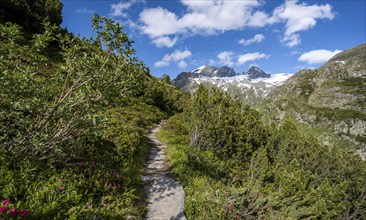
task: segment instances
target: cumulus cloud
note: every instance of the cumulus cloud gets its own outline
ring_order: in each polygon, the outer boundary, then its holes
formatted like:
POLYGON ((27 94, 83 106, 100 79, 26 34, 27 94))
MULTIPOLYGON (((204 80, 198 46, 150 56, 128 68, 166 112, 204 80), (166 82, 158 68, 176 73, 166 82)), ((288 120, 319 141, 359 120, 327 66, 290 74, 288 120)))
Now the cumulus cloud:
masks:
POLYGON ((221 64, 228 65, 226 66, 231 66, 235 63, 232 60, 232 55, 233 57, 234 53, 230 51, 222 51, 224 52, 220 52, 217 56, 221 64))
POLYGON ((315 50, 304 53, 297 59, 300 61, 305 62, 309 64, 317 64, 324 63, 330 59, 330 58, 339 53, 343 51, 339 50, 335 50, 333 51, 321 49, 322 50, 315 50))
POLYGON ((253 10, 260 6, 260 1, 255 0, 247 1, 236 1, 214 0, 201 1, 181 0, 182 4, 187 7, 187 13, 180 16, 161 7, 146 9, 140 13, 139 18, 141 25, 140 29, 142 33, 148 35, 153 41, 158 38, 163 37, 167 37, 173 35, 208 35, 216 34, 231 30, 240 30, 246 27, 262 27, 266 25, 266 21, 269 17, 263 12, 253 10))
POLYGON ((141 12, 139 16, 141 21, 143 22, 143 26, 141 28, 142 33, 147 34, 149 37, 154 38, 165 36, 178 33, 182 31, 180 26, 178 26, 177 17, 175 14, 163 8, 160 7, 156 8, 146 9, 141 12))
POLYGON ((282 40, 282 41, 287 47, 291 47, 290 48, 295 46, 301 44, 301 42, 300 35, 296 34, 294 34, 287 36, 285 35, 282 40))
POLYGON ((286 22, 286 26, 284 36, 282 40, 286 46, 291 47, 295 46, 301 43, 300 36, 296 33, 300 31, 304 31, 309 29, 315 26, 317 22, 317 19, 327 19, 332 20, 335 15, 332 11, 332 7, 328 4, 322 5, 308 5, 304 3, 300 3, 296 0, 287 1, 282 5, 274 9, 272 17, 267 21, 270 23, 286 22))
POLYGON ((247 62, 252 61, 253 61, 265 58, 268 59, 269 57, 269 55, 263 53, 255 52, 253 53, 249 53, 238 56, 237 62, 239 66, 240 65, 241 65, 247 62))
POLYGON ((153 40, 152 42, 158 47, 166 47, 170 48, 174 46, 177 41, 177 38, 171 39, 170 37, 166 37, 166 36, 164 37, 159 37, 153 40))
POLYGON ((186 61, 184 60, 192 55, 191 51, 187 50, 182 51, 178 50, 175 50, 173 53, 169 54, 165 54, 162 60, 155 63, 155 67, 160 67, 169 66, 171 62, 174 62, 178 64, 179 68, 183 68, 188 67, 186 61))
POLYGON ((247 40, 243 39, 241 39, 237 42, 240 44, 245 46, 248 45, 259 42, 263 41, 265 38, 265 36, 261 34, 257 34, 252 38, 247 40))
POLYGON ((111 11, 110 15, 113 17, 126 17, 129 15, 126 12, 127 8, 128 9, 136 3, 140 2, 144 2, 144 0, 132 0, 128 1, 122 2, 124 1, 122 1, 116 4, 111 4, 111 11))
MULTIPOLYGON (((263 27, 277 23, 285 23, 285 29, 282 41, 286 46, 291 47, 295 46, 301 43, 300 35, 297 32, 305 31, 315 26, 318 19, 325 19, 332 20, 335 15, 330 4, 317 5, 308 5, 304 3, 300 3, 296 0, 289 0, 273 10, 272 14, 261 11, 259 7, 265 2, 261 0, 233 1, 221 0, 208 0, 202 1, 182 0, 180 1, 186 8, 185 13, 181 14, 177 14, 161 7, 151 8, 144 9, 139 15, 140 29, 141 33, 150 37, 157 46, 163 46, 166 44, 159 44, 157 38, 168 37, 171 39, 180 39, 181 36, 204 35, 211 35, 223 33, 232 30, 242 30, 249 27, 263 27)), ((122 8, 126 8, 129 3, 120 3, 122 8)), ((172 41, 165 46, 172 46, 177 42, 172 41)))
POLYGON ((256 52, 243 54, 237 55, 235 54, 231 51, 223 51, 218 54, 217 57, 219 60, 218 62, 221 64, 229 66, 239 66, 251 61, 253 61, 266 58, 267 60, 269 57, 269 55, 262 53, 256 52))
POLYGON ((110 15, 114 17, 127 17, 127 13, 124 11, 126 10, 132 6, 132 3, 130 2, 124 2, 126 3, 121 2, 117 4, 112 4, 111 7, 111 11, 110 15))

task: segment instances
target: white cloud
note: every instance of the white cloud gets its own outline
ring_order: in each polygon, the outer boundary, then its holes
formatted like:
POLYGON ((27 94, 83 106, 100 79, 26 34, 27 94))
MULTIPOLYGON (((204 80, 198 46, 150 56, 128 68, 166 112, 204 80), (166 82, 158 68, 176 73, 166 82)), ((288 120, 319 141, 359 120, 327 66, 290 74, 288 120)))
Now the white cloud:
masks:
MULTIPOLYGON (((269 55, 262 53, 256 52, 244 54, 237 55, 235 54, 231 51, 222 51, 224 52, 220 52, 217 56, 219 65, 220 64, 221 64, 229 66, 239 66, 244 64, 250 61, 253 61, 265 58, 268 59, 269 57, 269 55)), ((209 64, 211 65, 215 65, 216 61, 214 64, 209 64)))
POLYGON ((293 34, 289 36, 284 36, 282 40, 282 42, 284 42, 287 47, 291 47, 290 48, 300 44, 301 42, 300 35, 296 34, 293 34))
POLYGON ((185 68, 187 65, 185 61, 185 59, 191 56, 192 55, 191 51, 187 50, 182 51, 178 50, 177 50, 170 54, 165 54, 162 60, 155 63, 155 67, 160 67, 169 66, 171 62, 179 63, 178 64, 178 66, 181 68, 185 68))
POLYGON ((300 35, 294 33, 307 30, 315 26, 317 22, 317 19, 327 19, 332 20, 335 15, 332 11, 332 7, 328 4, 322 5, 308 5, 304 3, 300 3, 296 0, 290 0, 292 1, 287 1, 282 5, 274 9, 272 17, 267 21, 270 23, 286 22, 286 29, 282 41, 285 42, 286 46, 291 47, 295 46, 301 43, 300 35))
POLYGON ((177 38, 172 39, 169 37, 159 37, 155 39, 152 42, 158 47, 166 47, 170 48, 174 46, 177 41, 177 38))
POLYGON ((261 34, 257 34, 252 38, 247 40, 243 39, 241 39, 237 42, 240 44, 246 46, 246 45, 250 45, 250 44, 263 41, 265 38, 265 36, 261 34))
POLYGON ((89 10, 85 8, 81 8, 83 9, 78 9, 77 8, 76 13, 81 14, 92 14, 96 11, 92 10, 89 10))
POLYGON ((127 1, 122 1, 116 4, 111 4, 111 11, 110 15, 113 17, 127 17, 128 15, 125 11, 130 8, 130 7, 136 3, 140 2, 144 2, 144 0, 131 0, 127 1))
POLYGON ((233 52, 229 51, 222 51, 224 52, 220 52, 217 56, 220 61, 220 63, 228 66, 231 66, 235 63, 232 60, 233 52))
POLYGON ((140 13, 140 19, 143 23, 143 26, 141 28, 142 32, 152 38, 155 38, 169 35, 178 33, 182 31, 180 27, 178 25, 177 17, 174 13, 170 12, 167 10, 160 7, 156 8, 148 9, 146 9, 140 13))
MULTIPOLYGON (((140 29, 141 33, 147 35, 154 41, 159 38, 164 37, 168 37, 171 39, 179 39, 183 36, 202 35, 211 35, 223 33, 232 30, 242 30, 249 27, 264 27, 276 23, 285 23, 285 28, 282 40, 286 46, 292 47, 302 43, 298 32, 307 30, 315 26, 318 19, 325 19, 332 20, 335 15, 330 4, 319 5, 308 5, 304 3, 300 3, 296 0, 288 0, 280 6, 275 8, 271 16, 258 8, 265 2, 262 0, 246 0, 238 1, 216 0, 195 1, 191 0, 182 0, 180 1, 186 8, 185 13, 181 14, 174 13, 164 8, 160 7, 144 9, 139 15, 140 29)), ((165 45, 174 46, 173 41, 165 45)), ((163 46, 166 44, 157 44, 157 46, 163 46)), ((124 5, 129 3, 120 3, 124 5)))
POLYGON ((263 12, 259 11, 257 11, 250 17, 248 22, 248 26, 253 27, 263 27, 267 25, 268 24, 268 20, 269 18, 267 14, 263 12))
POLYGON ((315 50, 304 53, 298 58, 299 61, 306 62, 309 64, 317 64, 324 63, 330 59, 330 58, 339 53, 343 51, 339 50, 335 50, 333 51, 321 49, 322 50, 315 50))
POLYGON ((127 13, 125 13, 125 9, 126 10, 132 6, 132 4, 131 2, 127 2, 123 3, 124 2, 120 2, 117 4, 112 4, 111 7, 111 11, 113 11, 109 14, 114 17, 127 17, 127 13))
POLYGON ((240 65, 241 65, 247 62, 252 61, 253 61, 265 58, 268 59, 269 57, 269 55, 262 53, 255 52, 253 53, 249 53, 238 56, 237 62, 239 66, 240 65))
POLYGON ((214 0, 201 1, 181 0, 182 4, 187 7, 187 13, 180 16, 161 7, 146 9, 140 13, 139 18, 141 25, 140 29, 142 33, 148 35, 153 41, 158 38, 163 37, 167 37, 171 35, 209 35, 221 33, 231 30, 240 30, 246 27, 262 27, 266 25, 266 21, 268 17, 265 13, 259 11, 255 12, 253 9, 261 5, 259 0, 243 1, 236 1, 214 0))

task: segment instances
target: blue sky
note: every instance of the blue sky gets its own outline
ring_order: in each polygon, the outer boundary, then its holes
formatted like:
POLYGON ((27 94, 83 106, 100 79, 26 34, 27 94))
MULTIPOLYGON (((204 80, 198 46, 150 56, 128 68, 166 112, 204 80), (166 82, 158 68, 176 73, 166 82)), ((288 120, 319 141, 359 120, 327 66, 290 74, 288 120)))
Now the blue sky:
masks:
POLYGON ((63 26, 76 35, 87 37, 91 35, 91 18, 94 13, 111 18, 124 25, 124 30, 134 42, 133 46, 137 51, 137 55, 150 69, 152 74, 158 77, 165 73, 174 78, 182 71, 190 71, 202 65, 229 66, 240 72, 247 70, 251 65, 258 65, 265 71, 271 73, 294 73, 304 68, 317 68, 332 56, 341 51, 366 42, 366 0, 311 1, 229 0, 183 0, 179 1, 169 0, 125 0, 121 1, 101 0, 61 0, 64 5, 63 10, 63 26))

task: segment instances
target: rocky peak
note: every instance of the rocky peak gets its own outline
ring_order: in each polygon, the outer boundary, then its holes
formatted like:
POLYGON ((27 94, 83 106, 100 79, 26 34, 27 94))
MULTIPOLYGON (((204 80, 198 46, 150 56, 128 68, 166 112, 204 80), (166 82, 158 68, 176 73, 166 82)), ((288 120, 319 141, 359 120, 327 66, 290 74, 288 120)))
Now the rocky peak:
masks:
POLYGON ((251 66, 250 69, 243 73, 243 75, 248 75, 249 80, 250 79, 265 78, 270 78, 271 76, 271 74, 268 74, 266 73, 258 67, 254 66, 251 66))
POLYGON ((230 77, 235 76, 238 74, 233 70, 235 69, 225 66, 222 67, 217 70, 216 76, 219 77, 230 77))
POLYGON ((196 69, 191 72, 193 77, 205 76, 206 77, 229 77, 237 75, 237 73, 233 70, 235 69, 226 66, 220 67, 221 68, 206 65, 204 66, 202 66, 196 69))

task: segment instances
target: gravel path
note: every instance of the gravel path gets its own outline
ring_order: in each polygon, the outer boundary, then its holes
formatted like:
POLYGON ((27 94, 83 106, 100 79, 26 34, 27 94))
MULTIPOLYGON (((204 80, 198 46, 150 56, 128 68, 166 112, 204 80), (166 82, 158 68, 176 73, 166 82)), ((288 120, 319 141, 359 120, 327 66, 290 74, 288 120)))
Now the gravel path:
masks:
POLYGON ((165 122, 161 122, 156 128, 152 130, 148 137, 153 145, 150 150, 148 159, 146 163, 145 174, 142 178, 146 182, 145 187, 148 197, 148 211, 146 219, 161 220, 187 219, 184 215, 184 200, 185 196, 183 188, 180 184, 171 177, 171 173, 164 166, 164 149, 167 147, 159 141, 156 136, 161 126, 165 122))

